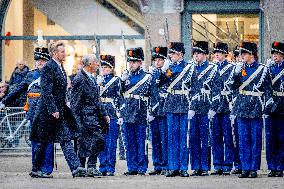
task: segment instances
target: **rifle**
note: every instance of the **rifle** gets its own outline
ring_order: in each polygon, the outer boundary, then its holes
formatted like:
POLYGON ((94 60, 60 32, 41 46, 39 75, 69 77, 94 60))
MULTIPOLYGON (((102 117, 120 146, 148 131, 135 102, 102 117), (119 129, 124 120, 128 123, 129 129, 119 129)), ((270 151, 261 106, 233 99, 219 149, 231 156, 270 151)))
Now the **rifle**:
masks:
POLYGON ((96 57, 99 62, 100 58, 99 54, 100 52, 98 51, 100 51, 99 47, 98 43, 99 45, 98 39, 96 33, 94 33, 94 39, 96 51, 96 57))
POLYGON ((125 37, 122 29, 121 32, 121 37, 123 42, 124 52, 125 59, 126 63, 125 69, 127 70, 128 69, 127 66, 127 52, 126 48, 125 37))
POLYGON ((228 22, 228 18, 227 16, 226 21, 227 34, 228 40, 228 45, 230 48, 231 44, 231 34, 228 22))
POLYGON ((167 19, 166 17, 165 22, 164 28, 165 34, 164 34, 166 45, 166 47, 169 43, 169 36, 168 23, 167 19))
MULTIPOLYGON (((222 41, 221 40, 218 36, 217 36, 210 32, 206 29, 207 28, 203 26, 197 22, 193 19, 191 20, 200 27, 204 29, 204 30, 208 32, 206 33, 209 34, 218 40, 222 41)), ((207 40, 211 42, 210 38, 209 40, 208 38, 207 40)), ((213 42, 213 41, 212 40, 212 42, 213 42)))
MULTIPOLYGON (((149 26, 146 26, 147 37, 149 45, 149 53, 151 57, 152 51, 152 47, 151 38, 149 30, 149 26)), ((149 62, 151 62, 150 64, 152 67, 152 61, 149 62)))

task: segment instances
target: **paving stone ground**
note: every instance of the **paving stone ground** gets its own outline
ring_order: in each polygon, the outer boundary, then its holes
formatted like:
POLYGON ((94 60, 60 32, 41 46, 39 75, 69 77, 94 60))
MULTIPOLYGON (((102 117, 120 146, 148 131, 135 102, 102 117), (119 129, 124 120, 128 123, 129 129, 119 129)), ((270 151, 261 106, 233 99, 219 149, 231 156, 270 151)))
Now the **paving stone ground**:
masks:
MULTIPOLYGON (((63 156, 59 154, 57 158, 58 164, 58 170, 53 173, 54 179, 36 179, 32 178, 27 174, 30 172, 31 164, 31 156, 27 153, 0 153, 0 189, 29 189, 33 188, 38 189, 58 189, 93 188, 98 189, 102 188, 113 189, 111 188, 122 189, 142 189, 146 188, 157 189, 174 189, 178 188, 195 189, 252 189, 264 189, 275 188, 284 189, 284 178, 267 178, 265 171, 259 171, 259 178, 255 179, 240 179, 236 176, 220 176, 198 177, 180 178, 182 177, 166 178, 163 176, 127 176, 122 175, 126 168, 126 162, 121 160, 117 161, 116 171, 116 176, 112 177, 94 178, 77 178, 73 179, 65 161, 63 156)), ((151 170, 152 166, 148 168, 151 170)))

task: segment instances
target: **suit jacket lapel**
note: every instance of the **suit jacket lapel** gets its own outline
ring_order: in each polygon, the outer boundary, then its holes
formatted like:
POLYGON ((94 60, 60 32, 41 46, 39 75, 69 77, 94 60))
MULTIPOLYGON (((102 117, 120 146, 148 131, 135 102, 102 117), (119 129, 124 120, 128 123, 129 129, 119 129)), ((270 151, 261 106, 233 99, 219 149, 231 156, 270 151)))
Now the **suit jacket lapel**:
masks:
POLYGON ((56 74, 58 74, 59 75, 61 80, 64 81, 62 83, 64 86, 67 82, 67 77, 64 69, 62 65, 62 72, 58 64, 53 60, 52 60, 55 70, 56 74))
POLYGON ((83 75, 85 78, 86 81, 87 79, 87 82, 91 87, 96 89, 97 91, 98 89, 97 85, 93 82, 85 72, 83 69, 82 71, 81 71, 83 75))

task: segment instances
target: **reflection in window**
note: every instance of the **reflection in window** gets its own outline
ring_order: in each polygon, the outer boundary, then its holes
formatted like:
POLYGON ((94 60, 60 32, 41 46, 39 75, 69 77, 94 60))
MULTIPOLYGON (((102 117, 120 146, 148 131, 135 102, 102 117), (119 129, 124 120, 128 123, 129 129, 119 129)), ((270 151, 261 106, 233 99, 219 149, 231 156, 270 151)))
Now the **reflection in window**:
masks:
MULTIPOLYGON (((192 14, 192 35, 193 41, 209 41, 209 48, 213 49, 214 43, 221 41, 227 43, 231 52, 241 41, 249 41, 257 43, 259 42, 259 20, 257 14, 192 14)), ((230 53, 229 59, 231 55, 230 53)))

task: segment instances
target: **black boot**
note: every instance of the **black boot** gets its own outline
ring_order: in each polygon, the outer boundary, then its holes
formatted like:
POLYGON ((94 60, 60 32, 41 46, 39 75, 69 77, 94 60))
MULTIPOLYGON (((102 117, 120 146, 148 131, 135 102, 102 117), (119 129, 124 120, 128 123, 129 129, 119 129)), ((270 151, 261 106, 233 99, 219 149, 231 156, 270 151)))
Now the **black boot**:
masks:
POLYGON ((171 170, 170 172, 169 170, 165 176, 168 177, 174 177, 179 175, 179 171, 175 170, 171 170))
POLYGON ((241 174, 242 172, 242 170, 240 169, 236 169, 232 171, 231 174, 241 174))
POLYGON ((226 169, 224 170, 223 171, 223 175, 230 175, 231 174, 231 170, 226 169))
POLYGON ((161 170, 155 170, 148 173, 150 175, 160 175, 161 174, 161 170))
POLYGON ((187 171, 183 170, 180 171, 180 176, 183 177, 189 177, 189 175, 187 171))
POLYGON ((266 176, 271 177, 276 177, 276 171, 272 170, 268 173, 268 175, 266 176))
POLYGON ((209 176, 209 174, 207 170, 203 170, 201 174, 201 176, 209 176))
POLYGON ((191 176, 201 176, 202 172, 201 170, 196 170, 191 174, 189 175, 191 176))
POLYGON ((125 172, 124 175, 126 176, 137 175, 138 173, 138 171, 127 171, 129 172, 125 172))
POLYGON ((251 171, 250 178, 257 178, 257 171, 251 171))
POLYGON ((78 167, 78 168, 72 171, 72 174, 73 178, 76 177, 85 177, 86 176, 86 172, 85 168, 81 167, 78 167))
POLYGON ((276 171, 275 176, 278 177, 283 177, 283 171, 276 171))
POLYGON ((242 171, 241 176, 240 174, 239 178, 248 178, 250 174, 250 171, 242 171))
POLYGON ((223 170, 219 169, 220 170, 215 170, 209 175, 222 175, 223 174, 223 170))

